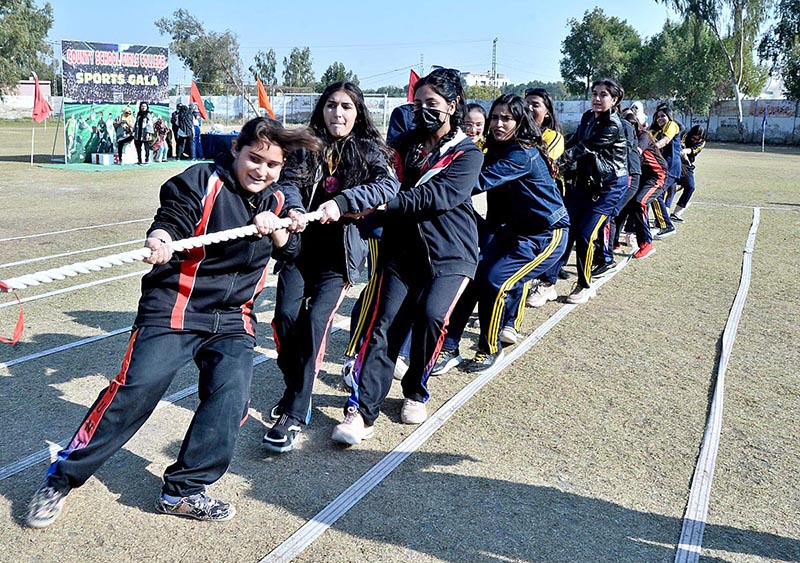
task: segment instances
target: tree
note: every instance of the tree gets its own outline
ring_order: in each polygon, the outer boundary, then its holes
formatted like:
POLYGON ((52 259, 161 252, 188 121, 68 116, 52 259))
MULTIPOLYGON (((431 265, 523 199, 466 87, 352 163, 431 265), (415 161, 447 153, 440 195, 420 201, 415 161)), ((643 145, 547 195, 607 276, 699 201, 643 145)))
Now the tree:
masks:
POLYGON ((592 82, 599 78, 608 77, 623 81, 629 71, 631 62, 636 52, 640 48, 641 40, 636 30, 625 21, 614 17, 607 17, 599 7, 591 11, 586 11, 581 22, 571 18, 568 22, 569 33, 562 43, 562 52, 564 56, 560 62, 561 74, 568 92, 575 94, 585 94, 588 99, 592 82))
MULTIPOLYGON (((564 83, 560 81, 554 82, 544 82, 535 80, 527 83, 512 84, 502 87, 502 94, 515 94, 524 97, 525 90, 536 88, 542 88, 548 91, 548 92, 554 100, 565 100, 571 98, 566 89, 564 83)), ((583 94, 581 90, 581 99, 583 94)))
POLYGON ((357 85, 359 84, 357 75, 351 71, 347 71, 343 63, 339 62, 333 62, 326 70, 320 79, 319 86, 321 90, 333 83, 346 81, 351 82, 357 85))
POLYGON ((263 84, 268 85, 273 85, 277 84, 277 63, 276 54, 273 48, 266 52, 258 51, 254 57, 254 64, 248 68, 254 78, 260 78, 263 84))
POLYGON ((494 100, 501 95, 501 91, 499 88, 489 85, 475 85, 467 88, 465 94, 468 99, 479 100, 494 100))
POLYGON ((733 95, 737 105, 737 116, 740 142, 744 142, 745 132, 741 100, 743 96, 742 87, 744 82, 749 53, 753 52, 757 35, 768 14, 768 6, 771 0, 656 0, 662 3, 671 6, 685 16, 694 16, 707 24, 717 41, 717 45, 723 54, 733 95))
POLYGON ((46 39, 53 22, 53 13, 51 5, 47 3, 41 8, 37 7, 32 0, 1 0, 0 5, 0 96, 10 93, 16 86, 19 80, 29 78, 32 72, 37 72, 41 78, 53 79, 53 69, 49 62, 52 56, 52 50, 46 39))
POLYGON ((632 98, 673 99, 677 107, 690 112, 705 112, 716 99, 721 84, 727 84, 726 69, 715 39, 705 23, 693 17, 689 17, 680 22, 665 21, 662 31, 645 42, 634 60, 633 66, 638 72, 630 75, 625 84, 626 97, 632 98))
POLYGON ((376 89, 370 89, 364 90, 364 94, 384 94, 390 97, 406 97, 406 93, 408 89, 407 83, 405 87, 397 86, 383 86, 376 89))
POLYGON ((233 82, 242 93, 242 77, 237 36, 230 29, 222 33, 205 30, 201 22, 184 9, 177 9, 171 19, 161 18, 154 23, 161 34, 171 36, 170 50, 189 68, 197 81, 204 84, 204 91, 208 94, 225 92, 225 82, 233 82))
POLYGON ((779 0, 775 7, 774 19, 777 23, 769 28, 762 38, 759 47, 759 54, 763 60, 768 60, 772 65, 772 71, 783 76, 786 96, 796 100, 800 100, 800 0, 779 0))
POLYGON ((283 81, 285 86, 292 87, 310 87, 314 86, 314 77, 312 65, 312 61, 309 47, 300 48, 294 47, 291 51, 288 57, 284 57, 283 62, 283 81))

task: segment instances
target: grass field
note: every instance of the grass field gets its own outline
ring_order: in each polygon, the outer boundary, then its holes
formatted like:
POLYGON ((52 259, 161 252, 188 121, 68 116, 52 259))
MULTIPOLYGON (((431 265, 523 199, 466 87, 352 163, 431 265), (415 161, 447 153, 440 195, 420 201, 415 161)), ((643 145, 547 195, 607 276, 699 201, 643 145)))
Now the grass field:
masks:
MULTIPOLYGON (((752 280, 727 373, 722 433, 701 557, 703 563, 800 561, 800 387, 798 335, 800 260, 796 247, 800 226, 800 150, 712 144, 698 157, 698 191, 677 236, 658 243, 654 257, 629 264, 599 290, 597 299, 566 314, 540 341, 486 385, 401 464, 294 560, 304 562, 361 562, 366 561, 463 562, 664 563, 673 561, 718 364, 723 330, 740 281, 744 246, 756 206, 762 215, 753 253, 752 280)), ((398 422, 402 394, 395 384, 373 439, 349 450, 334 446, 329 438, 346 396, 339 384, 339 360, 347 340, 347 328, 333 333, 315 391, 313 418, 297 451, 281 456, 265 455, 260 446, 265 414, 283 390, 280 372, 270 358, 255 367, 251 417, 242 429, 233 466, 210 492, 237 504, 236 519, 213 525, 156 515, 153 506, 164 468, 174 459, 198 398, 191 393, 157 410, 140 432, 83 487, 70 494, 63 516, 46 531, 23 528, 25 505, 45 474, 47 450, 69 438, 96 395, 117 372, 135 310, 143 264, 134 264, 20 291, 25 300, 59 290, 65 292, 25 302, 25 337, 16 347, 0 346, 0 543, 0 561, 45 562, 161 561, 256 562, 271 552, 416 431, 398 422), (79 290, 77 284, 104 282, 79 290)), ((92 172, 48 167, 53 139, 37 128, 36 166, 29 166, 30 129, 0 123, 0 279, 136 248, 155 210, 159 185, 179 170, 176 165, 130 166, 92 172), (15 265, 8 264, 121 243, 131 244, 15 265)), ((431 382, 431 413, 473 380, 466 372, 454 371, 431 382)), ((526 313, 524 331, 528 335, 561 310, 570 282, 559 282, 560 301, 526 313)), ((262 323, 258 350, 270 355, 273 288, 268 286, 257 306, 262 323)), ((19 311, 11 296, 0 294, 0 335, 9 336, 19 311)), ((176 395, 197 381, 189 367, 178 375, 167 395, 176 395)), ((352 290, 335 323, 344 328, 357 291, 352 290)), ((469 358, 477 336, 471 331, 461 351, 469 358)))

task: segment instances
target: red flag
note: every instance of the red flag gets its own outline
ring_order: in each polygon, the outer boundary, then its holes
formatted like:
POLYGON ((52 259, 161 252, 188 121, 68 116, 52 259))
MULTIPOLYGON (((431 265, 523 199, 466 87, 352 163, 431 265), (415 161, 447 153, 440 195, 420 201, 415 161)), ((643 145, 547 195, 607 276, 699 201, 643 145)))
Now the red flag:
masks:
POLYGON ((414 102, 414 87, 416 83, 420 78, 418 74, 412 69, 410 70, 409 83, 407 97, 407 102, 414 102))
POLYGON ((257 82, 257 86, 258 102, 259 107, 264 108, 272 119, 276 119, 270 103, 265 89, 259 77, 256 77, 257 82))
POLYGON ((53 110, 49 103, 42 95, 37 74, 33 72, 34 82, 34 102, 32 114, 32 117, 35 122, 40 123, 46 119, 53 110))
POLYGON ((196 84, 194 80, 192 80, 190 94, 190 102, 193 102, 197 103, 200 116, 205 120, 207 117, 205 106, 198 89, 196 84))

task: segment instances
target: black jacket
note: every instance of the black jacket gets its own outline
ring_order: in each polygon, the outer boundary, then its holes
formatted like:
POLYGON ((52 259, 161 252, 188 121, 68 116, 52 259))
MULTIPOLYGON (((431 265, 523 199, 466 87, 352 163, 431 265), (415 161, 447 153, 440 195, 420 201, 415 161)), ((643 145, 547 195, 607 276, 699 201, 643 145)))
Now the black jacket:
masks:
POLYGON ((577 186, 593 186, 598 190, 604 185, 628 174, 627 162, 628 148, 626 137, 620 118, 612 109, 597 116, 590 110, 583 114, 579 127, 567 142, 566 157, 578 164, 577 186))
MULTIPOLYGON (((286 259, 295 256, 299 250, 299 235, 292 234, 284 248, 273 249, 272 238, 252 236, 206 246, 175 255, 167 264, 154 266, 142 279, 142 291, 135 326, 154 326, 219 333, 245 332, 255 336, 256 317, 253 311, 253 303, 263 287, 267 276, 267 263, 274 249, 276 258, 286 259)), ((167 181, 161 188, 160 197, 161 205, 148 232, 162 228, 175 240, 226 230, 251 224, 256 214, 269 210, 282 217, 288 208, 299 204, 299 193, 289 184, 273 184, 257 194, 244 191, 235 179, 232 168, 233 156, 221 154, 216 162, 195 165, 167 181)))
MULTIPOLYGON (((399 183, 384 154, 372 143, 364 142, 358 147, 366 163, 366 168, 363 172, 363 181, 359 185, 342 187, 328 192, 328 178, 324 164, 315 165, 308 152, 303 149, 289 156, 285 168, 284 181, 289 182, 300 188, 304 207, 312 212, 325 201, 334 200, 343 214, 357 214, 376 207, 389 201, 398 191, 399 183)), ((312 221, 302 234, 303 246, 298 260, 303 264, 342 272, 351 284, 356 283, 366 262, 369 247, 364 239, 372 235, 365 219, 342 218, 337 222, 324 225, 312 221)), ((334 173, 337 183, 341 181, 341 177, 334 173)))
MULTIPOLYGON (((426 157, 421 176, 403 168, 397 171, 401 178, 401 190, 387 205, 385 224, 382 241, 387 259, 401 268, 414 267, 426 267, 432 277, 451 274, 474 277, 478 259, 477 228, 471 197, 472 189, 476 185, 483 161, 483 152, 460 130, 454 138, 426 157)), ((414 130, 398 141, 400 162, 406 163, 408 152, 413 143, 414 130)))

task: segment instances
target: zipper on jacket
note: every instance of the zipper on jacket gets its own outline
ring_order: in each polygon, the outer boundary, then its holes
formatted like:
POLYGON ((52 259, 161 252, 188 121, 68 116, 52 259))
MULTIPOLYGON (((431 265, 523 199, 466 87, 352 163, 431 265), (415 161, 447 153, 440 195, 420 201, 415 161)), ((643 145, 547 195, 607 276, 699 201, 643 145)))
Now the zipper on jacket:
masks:
POLYGON ((426 256, 428 263, 431 276, 435 276, 435 271, 432 262, 430 250, 429 246, 425 237, 422 230, 421 225, 417 223, 418 232, 419 232, 421 240, 425 248, 426 252, 426 256))

